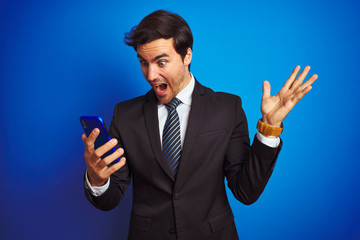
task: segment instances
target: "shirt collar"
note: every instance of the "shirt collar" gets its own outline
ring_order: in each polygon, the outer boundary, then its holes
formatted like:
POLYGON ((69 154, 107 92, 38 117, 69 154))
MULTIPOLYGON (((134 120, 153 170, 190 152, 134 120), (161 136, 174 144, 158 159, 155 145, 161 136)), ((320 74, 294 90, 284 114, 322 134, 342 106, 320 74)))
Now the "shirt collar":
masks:
MULTIPOLYGON (((180 92, 175 96, 182 102, 182 103, 186 105, 191 106, 192 100, 192 95, 195 85, 195 81, 194 77, 190 72, 191 75, 191 79, 188 85, 180 92)), ((164 104, 159 103, 158 106, 159 107, 163 105, 164 104)))
POLYGON ((195 84, 195 80, 192 74, 191 75, 191 79, 189 83, 182 91, 178 93, 176 97, 184 104, 191 106, 192 100, 192 95, 194 88, 195 84))

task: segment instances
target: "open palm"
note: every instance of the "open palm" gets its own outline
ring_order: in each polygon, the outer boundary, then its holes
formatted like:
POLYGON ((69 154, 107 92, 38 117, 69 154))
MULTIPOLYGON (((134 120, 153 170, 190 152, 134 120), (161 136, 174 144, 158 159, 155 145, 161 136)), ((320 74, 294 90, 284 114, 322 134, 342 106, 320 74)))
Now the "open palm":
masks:
POLYGON ((263 117, 263 121, 268 124, 276 127, 280 127, 281 123, 287 115, 301 98, 310 91, 312 87, 311 84, 313 84, 318 77, 316 74, 312 75, 304 84, 302 84, 304 80, 310 69, 307 65, 296 79, 296 77, 300 70, 300 66, 296 66, 292 73, 279 92, 275 96, 271 96, 270 93, 271 87, 269 81, 264 81, 263 86, 263 93, 261 105, 261 110, 263 117))

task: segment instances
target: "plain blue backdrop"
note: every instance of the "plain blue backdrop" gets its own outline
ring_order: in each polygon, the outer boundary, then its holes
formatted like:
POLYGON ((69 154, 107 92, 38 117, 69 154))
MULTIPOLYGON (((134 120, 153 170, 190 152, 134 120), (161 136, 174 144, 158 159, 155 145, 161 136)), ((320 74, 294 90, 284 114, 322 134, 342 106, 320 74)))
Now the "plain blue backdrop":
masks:
POLYGON ((159 8, 178 13, 188 21, 194 36, 192 72, 201 83, 218 91, 229 92, 241 96, 248 119, 251 139, 256 132, 256 121, 261 117, 260 106, 263 80, 269 80, 272 87, 272 94, 276 94, 296 65, 312 67, 310 74, 318 73, 319 77, 309 94, 304 97, 284 121, 283 147, 272 177, 260 199, 250 207, 240 204, 228 191, 240 239, 360 239, 360 164, 358 140, 359 130, 360 47, 359 8, 357 1, 187 1, 93 1, 71 0, 56 1, 34 0, 1 0, 0 5, 0 177, 0 239, 126 239, 131 206, 132 188, 128 189, 126 197, 117 208, 109 212, 101 212, 89 204, 83 193, 83 174, 86 168, 83 156, 82 129, 79 122, 80 115, 100 115, 109 126, 115 103, 144 94, 149 88, 142 75, 134 50, 123 43, 123 36, 146 15, 159 8))

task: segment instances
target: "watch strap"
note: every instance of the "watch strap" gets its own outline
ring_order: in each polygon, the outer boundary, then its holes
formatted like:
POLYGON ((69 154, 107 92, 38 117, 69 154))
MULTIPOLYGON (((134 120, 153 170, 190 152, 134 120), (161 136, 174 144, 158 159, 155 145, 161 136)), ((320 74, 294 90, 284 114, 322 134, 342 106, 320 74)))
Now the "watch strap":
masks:
POLYGON ((259 132, 264 135, 271 136, 280 136, 283 130, 283 125, 281 122, 281 127, 273 127, 261 121, 261 119, 260 118, 257 124, 257 127, 256 127, 259 132))

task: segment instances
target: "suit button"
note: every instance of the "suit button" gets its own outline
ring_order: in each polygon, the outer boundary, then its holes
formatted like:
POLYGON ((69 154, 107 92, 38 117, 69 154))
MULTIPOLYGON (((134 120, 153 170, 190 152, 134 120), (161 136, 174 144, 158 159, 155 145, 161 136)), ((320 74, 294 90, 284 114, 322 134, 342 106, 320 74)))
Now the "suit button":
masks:
POLYGON ((176 229, 174 228, 173 228, 169 230, 170 235, 171 234, 175 234, 176 233, 176 229))
POLYGON ((175 199, 176 200, 182 199, 180 198, 182 197, 180 193, 176 193, 174 197, 175 199))

